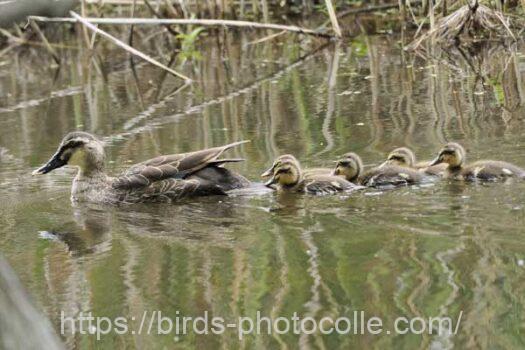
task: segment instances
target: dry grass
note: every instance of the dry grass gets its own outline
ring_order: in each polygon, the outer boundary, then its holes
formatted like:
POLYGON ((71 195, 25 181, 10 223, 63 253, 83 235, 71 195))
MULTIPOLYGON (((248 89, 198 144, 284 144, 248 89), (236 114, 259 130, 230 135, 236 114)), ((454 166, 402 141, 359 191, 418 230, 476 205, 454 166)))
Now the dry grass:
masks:
POLYGON ((416 38, 412 43, 405 48, 407 50, 415 50, 424 42, 432 38, 434 38, 446 44, 458 43, 462 37, 477 38, 483 37, 484 38, 497 36, 500 37, 506 37, 510 36, 512 39, 516 40, 511 28, 511 24, 510 19, 498 11, 476 2, 473 6, 465 5, 449 15, 441 19, 434 28, 416 38))

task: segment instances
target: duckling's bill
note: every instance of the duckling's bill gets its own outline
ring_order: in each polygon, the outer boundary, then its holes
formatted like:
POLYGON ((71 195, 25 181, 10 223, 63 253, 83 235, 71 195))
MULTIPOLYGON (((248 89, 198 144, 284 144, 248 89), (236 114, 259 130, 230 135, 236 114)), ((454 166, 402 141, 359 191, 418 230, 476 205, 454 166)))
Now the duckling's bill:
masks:
POLYGON ((264 184, 266 187, 270 187, 278 182, 278 181, 275 176, 272 176, 269 180, 264 183, 264 184))
POLYGON ((272 166, 261 174, 261 178, 266 178, 271 177, 269 180, 264 183, 264 186, 269 187, 277 182, 277 181, 274 175, 275 164, 272 165, 272 166))
POLYGON ((439 156, 434 159, 429 163, 429 167, 437 165, 443 163, 443 160, 440 154, 439 156))
POLYGON ((271 167, 264 172, 260 175, 262 178, 266 178, 274 175, 275 168, 277 167, 278 163, 279 162, 274 162, 271 167))
POLYGON ((261 175, 262 178, 266 178, 273 175, 273 173, 274 167, 271 167, 271 168, 267 170, 263 173, 261 175))
POLYGON ((390 159, 388 159, 376 167, 379 169, 386 167, 388 165, 390 165, 390 159))

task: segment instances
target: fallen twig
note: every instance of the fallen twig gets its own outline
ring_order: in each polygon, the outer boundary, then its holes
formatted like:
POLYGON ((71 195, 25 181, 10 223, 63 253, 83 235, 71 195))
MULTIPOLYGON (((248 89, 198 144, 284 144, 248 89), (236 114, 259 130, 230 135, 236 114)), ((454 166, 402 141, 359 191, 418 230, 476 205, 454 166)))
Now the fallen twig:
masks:
MULTIPOLYGON (((352 8, 338 13, 336 17, 338 20, 347 16, 373 12, 380 11, 384 11, 397 8, 400 6, 396 3, 386 4, 374 6, 369 6, 356 8, 352 8)), ((318 30, 324 28, 331 23, 331 20, 327 20, 321 25, 316 29, 318 30)), ((422 0, 414 0, 416 1, 411 1, 410 5, 420 5, 422 2, 422 0)))
POLYGON ((70 11, 71 16, 79 22, 91 30, 108 39, 117 45, 121 47, 131 53, 145 60, 158 67, 163 69, 176 76, 187 81, 191 81, 191 79, 180 73, 166 66, 147 55, 130 46, 118 39, 112 36, 106 32, 98 28, 94 25, 87 19, 82 17, 73 11, 70 11))
MULTIPOLYGON (((131 6, 134 4, 134 0, 83 0, 88 4, 93 4, 97 5, 101 4, 104 5, 122 5, 131 6)), ((136 3, 138 5, 146 5, 146 4, 144 0, 137 0, 136 3)))
POLYGON ((48 51, 49 51, 51 55, 57 64, 60 65, 60 59, 58 55, 49 42, 42 31, 41 30, 38 25, 35 21, 31 20, 29 22, 32 28, 38 35, 48 51))
POLYGON ((327 8, 330 20, 332 24, 332 27, 337 37, 340 38, 342 37, 342 33, 339 25, 338 22, 335 10, 331 1, 332 0, 325 0, 325 4, 327 8))
POLYGON ((147 125, 141 126, 135 126, 141 121, 151 116, 157 109, 165 107, 173 94, 163 98, 161 101, 148 107, 148 109, 127 121, 123 127, 126 131, 114 136, 106 141, 110 141, 110 139, 120 139, 130 135, 140 133, 147 129, 159 126, 172 121, 181 117, 199 112, 207 107, 219 104, 232 99, 240 95, 246 94, 261 86, 263 83, 274 80, 304 63, 315 56, 315 54, 329 45, 329 43, 325 43, 300 57, 290 64, 280 69, 273 73, 269 74, 226 94, 204 102, 192 106, 181 112, 166 116, 162 116, 154 121, 150 120, 147 125))
POLYGON ((246 47, 252 45, 257 44, 270 40, 283 34, 287 32, 285 31, 280 31, 282 32, 275 33, 259 39, 249 42, 244 45, 246 47))
MULTIPOLYGON (((212 26, 218 26, 235 27, 256 29, 283 30, 290 32, 328 38, 334 38, 334 35, 300 27, 276 24, 244 21, 228 20, 206 19, 163 19, 141 18, 102 18, 84 17, 83 20, 93 24, 131 25, 189 25, 212 26)), ((75 23, 81 21, 76 18, 58 17, 53 18, 37 16, 31 16, 28 18, 42 22, 58 22, 75 23)))
MULTIPOLYGON (((148 8, 153 15, 157 18, 162 18, 162 17, 153 7, 148 0, 144 0, 145 3, 148 8)), ((169 34, 176 35, 180 34, 175 31, 168 25, 165 25, 165 28, 171 33, 169 34)), ((133 15, 132 17, 134 17, 133 15)))
POLYGON ((39 98, 18 102, 17 104, 7 107, 0 107, 0 113, 6 113, 13 112, 17 110, 24 109, 30 107, 34 107, 39 105, 51 99, 75 95, 83 93, 82 86, 75 86, 73 87, 69 87, 65 89, 53 91, 47 96, 39 98))

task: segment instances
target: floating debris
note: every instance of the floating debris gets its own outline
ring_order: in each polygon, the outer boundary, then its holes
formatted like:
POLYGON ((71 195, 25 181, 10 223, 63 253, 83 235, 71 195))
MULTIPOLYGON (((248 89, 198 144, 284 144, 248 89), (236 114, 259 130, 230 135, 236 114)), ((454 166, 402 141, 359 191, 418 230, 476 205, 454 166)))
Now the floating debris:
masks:
POLYGON ((59 239, 56 235, 48 231, 39 231, 39 238, 41 239, 54 241, 58 241, 59 239))

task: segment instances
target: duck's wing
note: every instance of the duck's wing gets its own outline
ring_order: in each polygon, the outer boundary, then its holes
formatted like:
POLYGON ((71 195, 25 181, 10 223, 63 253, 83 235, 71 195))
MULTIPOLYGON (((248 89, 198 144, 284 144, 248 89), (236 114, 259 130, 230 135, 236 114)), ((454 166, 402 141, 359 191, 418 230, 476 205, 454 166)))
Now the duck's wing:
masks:
POLYGON ((334 176, 319 176, 314 176, 304 179, 304 188, 305 192, 317 195, 334 194, 339 192, 350 191, 360 187, 351 183, 340 177, 334 176))
POLYGON ((113 188, 124 189, 129 189, 146 187, 157 181, 170 178, 183 179, 199 170, 211 165, 218 166, 230 162, 240 162, 244 159, 218 159, 226 150, 249 141, 241 141, 218 147, 188 153, 167 155, 157 157, 132 166, 116 179, 113 184, 113 188))
POLYGON ((187 179, 194 179, 198 180, 201 184, 206 185, 206 184, 215 185, 219 187, 224 191, 228 191, 241 188, 249 187, 251 182, 241 175, 234 172, 226 168, 218 166, 208 166, 190 175, 187 179))
POLYGON ((390 166, 389 167, 375 168, 371 169, 363 174, 359 180, 359 183, 365 186, 371 187, 394 186, 404 186, 420 182, 423 177, 420 173, 411 169, 402 167, 390 166))
POLYGON ((227 195, 218 185, 212 183, 199 181, 195 179, 186 179, 168 178, 162 180, 156 181, 148 186, 132 189, 124 192, 123 197, 120 201, 129 203, 146 202, 173 202, 186 197, 214 195, 227 195))

